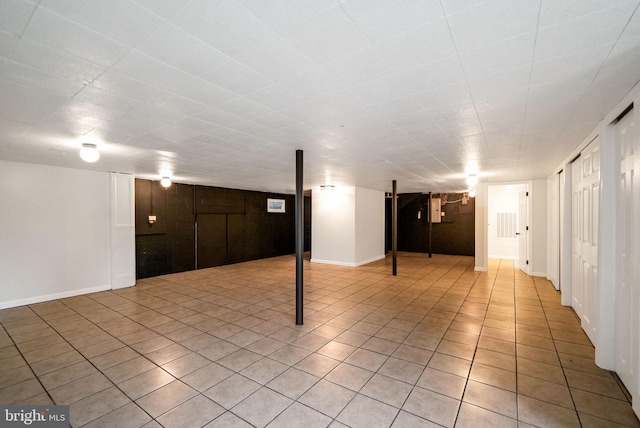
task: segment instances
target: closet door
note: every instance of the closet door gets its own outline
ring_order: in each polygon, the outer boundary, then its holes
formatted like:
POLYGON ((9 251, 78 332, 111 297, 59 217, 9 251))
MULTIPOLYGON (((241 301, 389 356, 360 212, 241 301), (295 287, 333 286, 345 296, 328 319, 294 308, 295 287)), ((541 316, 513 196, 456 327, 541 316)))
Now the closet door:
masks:
POLYGON ((640 190, 639 151, 638 137, 635 131, 634 116, 634 110, 631 110, 616 123, 616 140, 619 152, 620 170, 618 195, 619 195, 618 217, 617 221, 618 229, 618 279, 616 291, 616 372, 636 401, 637 395, 633 392, 638 390, 638 353, 640 329, 638 311, 640 282, 640 271, 637 266, 639 254, 638 243, 640 241, 638 221, 640 217, 640 190))
POLYGON ((572 164, 572 211, 571 215, 572 221, 572 271, 571 306, 580 318, 582 318, 583 310, 583 297, 582 270, 583 216, 582 209, 583 205, 582 198, 581 175, 582 177, 582 158, 578 157, 572 164))
POLYGON ((581 319, 583 328, 591 340, 595 344, 597 332, 598 259, 597 255, 598 249, 599 200, 600 192, 600 161, 599 138, 592 142, 581 152, 581 156, 573 164, 573 235, 573 275, 572 282, 573 306, 581 319))

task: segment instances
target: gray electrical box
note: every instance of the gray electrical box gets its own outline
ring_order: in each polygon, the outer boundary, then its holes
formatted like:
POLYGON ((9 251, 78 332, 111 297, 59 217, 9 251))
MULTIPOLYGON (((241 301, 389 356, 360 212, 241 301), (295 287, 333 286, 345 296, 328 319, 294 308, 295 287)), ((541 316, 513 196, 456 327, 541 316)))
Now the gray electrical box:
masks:
POLYGON ((441 223, 441 199, 439 198, 432 198, 431 200, 430 213, 431 217, 431 221, 434 223, 441 223))

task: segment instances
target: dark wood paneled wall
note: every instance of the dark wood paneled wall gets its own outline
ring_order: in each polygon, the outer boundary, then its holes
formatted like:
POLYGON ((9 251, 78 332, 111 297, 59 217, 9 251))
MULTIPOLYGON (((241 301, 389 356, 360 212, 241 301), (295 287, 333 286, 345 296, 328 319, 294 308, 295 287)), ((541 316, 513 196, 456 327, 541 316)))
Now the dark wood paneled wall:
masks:
POLYGON ((156 181, 135 179, 137 278, 142 278, 196 269, 197 254, 197 269, 293 253, 295 249, 293 208, 295 196, 260 192, 180 184, 174 183, 166 190, 156 181), (285 199, 286 213, 267 213, 267 198, 285 199), (149 224, 148 215, 156 215, 156 223, 149 224))
MULTIPOLYGON (((438 254, 464 255, 473 256, 475 252, 475 199, 471 198, 466 206, 459 202, 445 205, 442 210, 446 215, 442 217, 443 223, 433 223, 432 252, 438 254)), ((428 253, 429 231, 428 221, 429 199, 428 194, 408 193, 410 194, 400 194, 398 200, 398 250, 402 251, 428 253), (422 214, 418 220, 419 210, 422 214)), ((390 250, 391 200, 387 198, 387 250, 390 250)), ((448 201, 454 201, 462 198, 462 194, 448 194, 448 201)))

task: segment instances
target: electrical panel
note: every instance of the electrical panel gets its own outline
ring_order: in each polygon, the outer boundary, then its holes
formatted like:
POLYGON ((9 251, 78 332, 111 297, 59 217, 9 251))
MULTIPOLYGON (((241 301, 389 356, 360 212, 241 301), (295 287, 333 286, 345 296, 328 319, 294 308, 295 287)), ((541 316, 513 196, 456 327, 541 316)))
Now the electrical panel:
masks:
POLYGON ((441 223, 442 212, 441 211, 441 199, 439 198, 432 198, 431 202, 430 211, 431 219, 432 223, 441 223))

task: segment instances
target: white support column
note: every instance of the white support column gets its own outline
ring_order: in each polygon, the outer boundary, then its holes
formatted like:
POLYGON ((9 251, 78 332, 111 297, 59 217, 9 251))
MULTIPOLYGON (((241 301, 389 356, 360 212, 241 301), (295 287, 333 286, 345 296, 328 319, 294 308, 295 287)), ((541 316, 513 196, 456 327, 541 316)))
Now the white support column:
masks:
POLYGON ((598 332, 595 347, 595 362, 599 367, 610 370, 615 370, 616 304, 617 237, 616 224, 618 205, 617 200, 619 168, 618 153, 614 126, 601 123, 600 128, 600 202, 599 211, 601 215, 598 224, 599 233, 598 250, 598 293, 597 297, 598 325, 598 332))
POLYGON ((111 232, 110 253, 111 289, 117 289, 135 285, 136 276, 135 253, 135 211, 134 188, 134 176, 128 174, 110 173, 110 195, 111 215, 110 226, 111 232))
POLYGON ((479 183, 476 188, 475 209, 475 264, 474 271, 488 271, 488 187, 486 183, 479 183))

